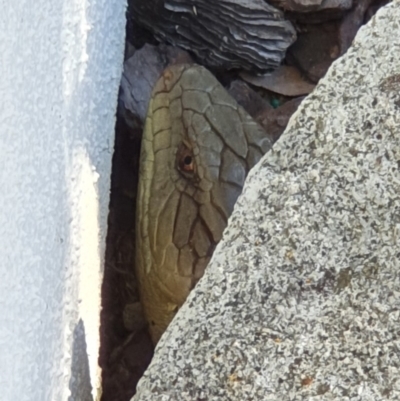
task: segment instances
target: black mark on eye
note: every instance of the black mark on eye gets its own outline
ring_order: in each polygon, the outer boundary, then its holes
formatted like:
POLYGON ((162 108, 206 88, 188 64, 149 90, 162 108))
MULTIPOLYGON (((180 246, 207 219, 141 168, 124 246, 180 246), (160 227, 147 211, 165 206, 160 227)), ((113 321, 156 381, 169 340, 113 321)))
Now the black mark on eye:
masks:
POLYGON ((190 166, 192 163, 192 158, 191 156, 187 156, 184 158, 184 162, 185 166, 190 166))
POLYGON ((195 172, 195 162, 192 150, 187 146, 183 143, 178 150, 177 155, 177 166, 180 171, 184 173, 188 173, 191 174, 195 172))

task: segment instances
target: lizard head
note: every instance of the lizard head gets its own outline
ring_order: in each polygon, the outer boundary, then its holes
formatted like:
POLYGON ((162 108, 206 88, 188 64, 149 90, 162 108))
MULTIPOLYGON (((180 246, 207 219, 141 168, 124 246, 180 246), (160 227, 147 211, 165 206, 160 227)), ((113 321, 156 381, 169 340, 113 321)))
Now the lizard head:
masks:
POLYGON ((199 66, 178 65, 170 67, 162 74, 153 91, 146 120, 142 148, 137 221, 137 267, 141 296, 154 341, 156 341, 203 273, 222 234, 235 203, 242 190, 245 178, 249 170, 272 145, 265 133, 229 95, 210 72, 199 66))

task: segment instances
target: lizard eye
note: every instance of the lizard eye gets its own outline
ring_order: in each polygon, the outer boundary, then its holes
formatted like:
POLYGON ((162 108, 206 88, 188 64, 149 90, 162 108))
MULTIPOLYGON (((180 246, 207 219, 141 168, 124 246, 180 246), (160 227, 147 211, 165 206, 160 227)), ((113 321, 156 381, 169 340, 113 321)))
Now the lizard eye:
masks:
POLYGON ((195 162, 192 150, 187 147, 183 145, 178 151, 177 158, 177 163, 179 170, 185 173, 193 173, 195 169, 195 162))
POLYGON ((189 171, 193 170, 193 158, 190 156, 186 156, 183 161, 183 169, 189 171))

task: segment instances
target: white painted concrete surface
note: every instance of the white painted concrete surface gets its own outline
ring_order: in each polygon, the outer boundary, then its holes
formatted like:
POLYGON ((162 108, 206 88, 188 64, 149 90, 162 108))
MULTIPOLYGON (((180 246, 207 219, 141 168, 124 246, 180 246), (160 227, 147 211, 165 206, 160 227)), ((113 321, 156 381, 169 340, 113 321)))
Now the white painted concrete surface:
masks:
POLYGON ((125 25, 125 0, 66 0, 10 1, 0 0, 0 284, 0 401, 54 401, 73 400, 86 401, 98 398, 100 383, 97 363, 99 343, 99 309, 114 133, 114 119, 119 81, 122 69, 125 25))

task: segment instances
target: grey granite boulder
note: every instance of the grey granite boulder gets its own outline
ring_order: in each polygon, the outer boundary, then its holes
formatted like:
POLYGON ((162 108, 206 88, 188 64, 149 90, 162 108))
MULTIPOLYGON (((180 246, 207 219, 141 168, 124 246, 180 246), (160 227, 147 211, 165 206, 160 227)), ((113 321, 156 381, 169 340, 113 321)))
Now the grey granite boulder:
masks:
POLYGON ((139 384, 135 401, 204 400, 358 400, 400 400, 400 61, 400 1, 396 0, 380 10, 367 26, 363 27, 346 55, 334 63, 312 94, 302 102, 282 137, 249 175, 246 185, 207 271, 158 344, 152 364, 139 384))

